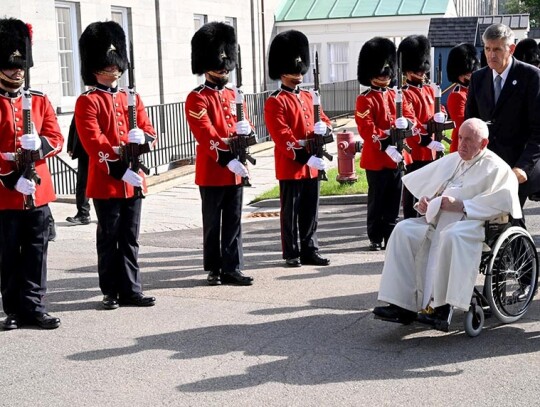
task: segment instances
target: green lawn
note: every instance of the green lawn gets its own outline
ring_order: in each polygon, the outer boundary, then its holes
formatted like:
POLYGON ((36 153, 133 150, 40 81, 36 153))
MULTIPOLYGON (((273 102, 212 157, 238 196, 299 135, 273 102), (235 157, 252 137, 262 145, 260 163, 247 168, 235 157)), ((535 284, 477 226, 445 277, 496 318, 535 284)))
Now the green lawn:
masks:
MULTIPOLYGON (((327 171, 327 175, 328 181, 321 181, 321 196, 346 195, 360 194, 367 193, 367 182, 364 170, 359 168, 359 158, 356 161, 356 171, 358 178, 357 182, 349 184, 341 184, 336 181, 337 172, 337 168, 332 168, 327 171)), ((277 186, 256 197, 252 202, 257 202, 262 200, 279 198, 279 186, 277 186)))

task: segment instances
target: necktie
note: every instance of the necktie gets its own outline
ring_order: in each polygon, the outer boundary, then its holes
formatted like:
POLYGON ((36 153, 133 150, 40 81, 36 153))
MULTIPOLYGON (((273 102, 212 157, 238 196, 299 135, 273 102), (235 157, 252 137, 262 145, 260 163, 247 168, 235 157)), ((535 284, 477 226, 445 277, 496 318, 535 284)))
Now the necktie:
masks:
POLYGON ((502 77, 499 75, 497 75, 494 81, 494 101, 496 105, 501 92, 501 87, 502 77))

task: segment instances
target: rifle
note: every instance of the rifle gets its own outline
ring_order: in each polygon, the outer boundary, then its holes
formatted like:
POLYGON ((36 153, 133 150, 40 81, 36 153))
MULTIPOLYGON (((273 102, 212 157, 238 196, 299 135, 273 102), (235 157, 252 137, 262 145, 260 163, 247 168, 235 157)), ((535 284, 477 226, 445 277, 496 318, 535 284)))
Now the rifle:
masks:
MULTIPOLYGON (((411 152, 409 148, 404 142, 407 137, 411 137, 413 134, 412 129, 397 129, 394 124, 390 130, 391 144, 395 146, 400 154, 404 148, 407 152, 411 152)), ((402 88, 402 82, 403 78, 402 73, 402 56, 399 52, 397 75, 396 98, 395 100, 396 110, 396 119, 403 116, 403 112, 402 103, 403 99, 402 88)), ((398 169, 403 172, 406 168, 403 159, 398 165, 398 169)))
MULTIPOLYGON (((453 129, 455 128, 455 123, 452 121, 446 121, 443 123, 439 123, 435 122, 432 118, 427 124, 427 130, 429 135, 433 134, 436 141, 440 142, 444 140, 448 143, 451 143, 451 140, 447 138, 444 134, 444 130, 453 129)), ((439 53, 438 64, 436 71, 435 104, 435 113, 441 112, 441 99, 442 91, 441 93, 442 73, 442 57, 439 53)), ((445 154, 441 151, 436 152, 436 159, 440 158, 445 154)))
MULTIPOLYGON (((328 127, 325 135, 314 134, 314 137, 306 141, 308 153, 309 151, 319 158, 326 157, 329 161, 333 161, 333 156, 328 153, 325 148, 324 145, 334 141, 331 130, 328 127)), ((313 70, 314 80, 313 98, 314 110, 314 123, 321 121, 321 106, 319 74, 320 75, 319 69, 318 52, 315 52, 315 66, 313 70)), ((327 181, 326 171, 322 170, 319 170, 318 175, 319 180, 327 181)))
MULTIPOLYGON (((124 145, 120 146, 120 156, 123 162, 125 162, 133 172, 138 173, 140 169, 148 176, 150 172, 141 160, 140 156, 151 151, 148 143, 141 144, 133 143, 129 143, 124 145)), ((133 44, 130 42, 130 57, 128 63, 128 110, 129 130, 137 128, 137 119, 136 98, 134 69, 134 63, 133 44)), ((144 198, 141 187, 134 187, 134 196, 144 198)))
MULTIPOLYGON (((246 165, 248 160, 252 165, 256 165, 256 159, 249 154, 249 147, 258 143, 256 134, 252 131, 249 135, 238 135, 236 134, 229 138, 228 142, 232 154, 244 165, 246 165)), ((241 89, 242 85, 242 70, 240 45, 238 45, 238 56, 236 66, 236 78, 235 101, 237 122, 245 120, 244 111, 244 96, 241 89)), ((248 177, 242 177, 242 186, 251 186, 248 177)))
MULTIPOLYGON (((25 47, 26 45, 25 76, 25 82, 23 90, 23 97, 22 101, 23 113, 23 134, 32 134, 34 129, 31 118, 32 96, 30 90, 30 71, 29 67, 30 63, 30 39, 26 38, 25 47)), ((41 179, 37 173, 35 167, 35 162, 42 158, 40 151, 33 151, 19 148, 16 153, 16 161, 18 169, 22 171, 22 176, 27 179, 32 180, 38 185, 41 183, 41 179)), ((24 209, 35 209, 35 204, 33 195, 23 195, 24 199, 24 209)))

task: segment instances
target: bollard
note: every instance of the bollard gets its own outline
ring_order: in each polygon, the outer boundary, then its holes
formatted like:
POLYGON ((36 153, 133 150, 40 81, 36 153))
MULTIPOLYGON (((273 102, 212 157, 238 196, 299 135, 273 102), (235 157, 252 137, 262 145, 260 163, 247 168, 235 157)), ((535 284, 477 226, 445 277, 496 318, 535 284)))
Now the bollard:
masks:
POLYGON ((337 133, 337 140, 338 172, 336 179, 339 183, 352 183, 356 182, 358 178, 355 169, 355 155, 362 150, 363 140, 359 137, 355 138, 354 134, 348 131, 337 133))

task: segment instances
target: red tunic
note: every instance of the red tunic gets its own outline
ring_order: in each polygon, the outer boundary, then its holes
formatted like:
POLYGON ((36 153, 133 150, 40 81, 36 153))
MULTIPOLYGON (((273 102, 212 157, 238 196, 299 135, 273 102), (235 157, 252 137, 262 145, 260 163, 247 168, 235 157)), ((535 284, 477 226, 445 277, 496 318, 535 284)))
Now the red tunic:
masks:
MULTIPOLYGON (((114 198, 129 198, 134 196, 134 187, 121 179, 128 167, 125 163, 121 162, 118 154, 113 148, 128 143, 129 122, 128 107, 128 97, 124 88, 118 91, 101 86, 89 90, 81 95, 77 100, 75 108, 75 117, 76 127, 82 144, 89 157, 88 178, 86 193, 89 198, 105 199, 114 198)), ((137 93, 136 97, 137 115, 137 126, 144 131, 147 141, 155 145, 156 141, 156 134, 148 117, 141 99, 137 93)), ((143 182, 143 191, 146 192, 146 186, 143 182)), ((140 170, 139 175, 144 177, 144 173, 140 170)))
MULTIPOLYGON (((20 175, 15 163, 10 157, 21 146, 18 140, 23 134, 23 121, 22 98, 21 94, 5 94, 0 94, 0 154, 0 176, 0 210, 14 209, 19 210, 24 210, 24 196, 13 188, 20 175)), ((47 97, 41 93, 32 91, 32 100, 31 119, 34 124, 36 133, 40 136, 42 143, 43 158, 35 163, 36 171, 42 182, 36 186, 35 198, 34 202, 36 207, 42 206, 56 199, 51 177, 45 158, 58 154, 62 149, 64 139, 61 133, 53 107, 47 97)))
MULTIPOLYGON (((196 166, 195 183, 200 186, 226 186, 237 185, 241 184, 241 178, 228 169, 227 165, 234 157, 224 140, 234 135, 237 121, 235 97, 235 91, 228 87, 219 89, 208 83, 202 85, 191 91, 186 100, 185 105, 186 117, 190 128, 197 142, 196 153, 196 166)), ((244 104, 244 116, 247 120, 246 108, 244 104)))
POLYGON ((449 95, 447 101, 447 109, 450 116, 450 119, 454 121, 455 127, 452 132, 450 150, 451 153, 457 151, 459 139, 458 138, 459 129, 464 120, 465 110, 468 88, 461 85, 457 85, 452 91, 449 95))
MULTIPOLYGON (((394 123, 396 118, 396 111, 395 100, 396 94, 394 89, 375 89, 371 88, 357 97, 356 105, 355 120, 358 127, 359 134, 363 138, 364 142, 360 163, 361 168, 369 170, 396 169, 397 165, 385 152, 383 146, 379 140, 388 141, 388 136, 384 131, 390 129, 394 123)), ((410 120, 414 123, 414 115, 410 106, 404 97, 402 107, 404 117, 410 120)))
MULTIPOLYGON (((435 112, 435 90, 430 85, 423 85, 417 86, 410 84, 406 84, 403 88, 403 96, 408 100, 412 107, 418 125, 426 126, 428 122, 433 116, 435 112)), ((420 144, 422 139, 420 134, 426 135, 427 133, 425 129, 420 129, 420 133, 416 136, 407 140, 407 143, 411 149, 412 161, 432 161, 434 158, 432 150, 420 144)), ((441 110, 445 112, 444 106, 441 105, 441 110)))
MULTIPOLYGON (((318 177, 318 170, 311 168, 303 162, 296 161, 297 154, 306 155, 306 150, 299 144, 299 140, 306 140, 314 138, 314 108, 312 94, 306 90, 293 91, 281 88, 276 91, 266 100, 264 110, 265 122, 275 146, 274 150, 275 160, 275 171, 277 180, 294 180, 314 178, 318 177)), ((330 121, 321 108, 321 120, 330 126, 330 121)))

